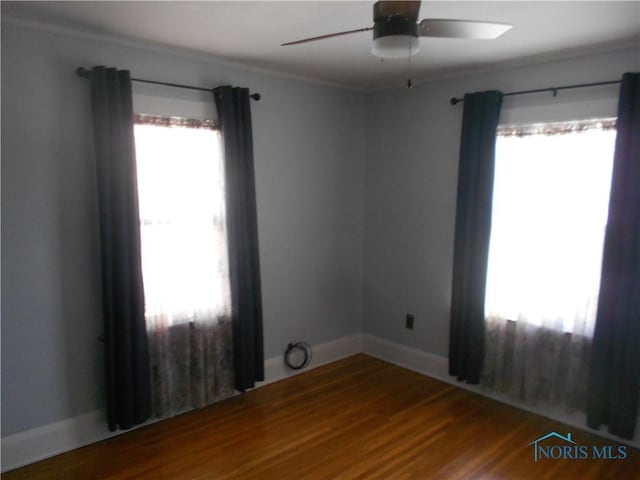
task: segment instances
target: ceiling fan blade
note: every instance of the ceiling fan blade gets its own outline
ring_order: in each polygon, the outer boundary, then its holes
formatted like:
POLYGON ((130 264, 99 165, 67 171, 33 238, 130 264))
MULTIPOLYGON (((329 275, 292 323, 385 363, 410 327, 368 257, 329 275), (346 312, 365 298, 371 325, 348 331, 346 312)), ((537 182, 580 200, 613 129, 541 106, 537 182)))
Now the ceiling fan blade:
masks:
POLYGON ((420 37, 440 37, 470 39, 495 39, 513 27, 513 25, 507 24, 476 21, 441 19, 424 19, 418 25, 418 29, 420 37))
POLYGON ((421 1, 400 1, 380 0, 378 3, 378 13, 382 16, 390 16, 397 15, 408 18, 412 22, 417 22, 421 3, 421 1))
POLYGON ((314 41, 326 39, 360 32, 368 31, 373 29, 373 27, 366 27, 368 28, 363 28, 335 33, 313 37, 281 44, 283 46, 295 45, 314 41))

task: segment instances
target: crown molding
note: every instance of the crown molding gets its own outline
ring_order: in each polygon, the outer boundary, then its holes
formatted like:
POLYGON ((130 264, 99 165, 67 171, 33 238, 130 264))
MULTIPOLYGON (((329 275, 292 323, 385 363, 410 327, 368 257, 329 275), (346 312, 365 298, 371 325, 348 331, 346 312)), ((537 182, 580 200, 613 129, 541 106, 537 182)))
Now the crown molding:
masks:
MULTIPOLYGON (((412 81, 414 87, 418 86, 467 78, 476 75, 494 74, 520 68, 563 62, 599 55, 630 51, 640 52, 640 37, 632 37, 623 40, 604 44, 599 44, 555 51, 534 55, 462 69, 454 69, 412 81)), ((362 90, 368 94, 391 90, 402 89, 396 85, 388 87, 373 87, 362 90)), ((633 69, 640 69, 640 56, 639 54, 636 67, 629 67, 633 69)))
MULTIPOLYGON (((307 83, 314 85, 345 90, 351 92, 369 94, 405 88, 397 85, 375 86, 357 88, 353 86, 290 73, 264 67, 259 67, 249 63, 210 54, 201 51, 127 37, 89 31, 67 26, 7 15, 3 15, 1 21, 5 24, 44 32, 52 34, 99 42, 156 53, 167 54, 200 62, 239 69, 252 73, 307 83)), ((598 44, 560 50, 465 68, 452 69, 413 80, 413 85, 416 86, 465 78, 470 76, 501 72, 506 70, 571 60, 585 57, 634 49, 640 52, 640 37, 636 36, 622 40, 603 44, 598 44)), ((638 61, 640 69, 640 57, 638 61)))
POLYGON ((362 93, 365 91, 347 85, 280 71, 263 67, 259 67, 251 64, 206 53, 201 51, 123 36, 112 35, 103 33, 98 33, 52 23, 20 18, 9 15, 2 15, 1 21, 3 25, 9 25, 56 35, 97 42, 155 53, 166 54, 181 58, 218 66, 224 66, 262 75, 312 84, 318 86, 340 89, 355 93, 362 93))

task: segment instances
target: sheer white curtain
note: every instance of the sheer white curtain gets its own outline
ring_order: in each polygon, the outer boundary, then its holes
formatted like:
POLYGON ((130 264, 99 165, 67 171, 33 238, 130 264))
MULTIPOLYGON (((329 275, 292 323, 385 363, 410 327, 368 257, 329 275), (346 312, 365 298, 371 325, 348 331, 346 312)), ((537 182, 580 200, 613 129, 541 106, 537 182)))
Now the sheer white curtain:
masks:
POLYGON ((587 368, 595 320, 615 139, 615 120, 600 120, 502 128, 498 131, 491 234, 485 308, 486 322, 486 350, 482 384, 530 403, 544 402, 564 405, 571 409, 584 407, 587 368))
POLYGON ((165 118, 164 125, 156 117, 139 117, 135 129, 141 235, 143 277, 145 293, 145 312, 150 348, 154 410, 157 416, 168 416, 192 407, 199 407, 232 394, 232 343, 230 317, 230 298, 224 198, 224 181, 219 132, 193 121, 165 118))

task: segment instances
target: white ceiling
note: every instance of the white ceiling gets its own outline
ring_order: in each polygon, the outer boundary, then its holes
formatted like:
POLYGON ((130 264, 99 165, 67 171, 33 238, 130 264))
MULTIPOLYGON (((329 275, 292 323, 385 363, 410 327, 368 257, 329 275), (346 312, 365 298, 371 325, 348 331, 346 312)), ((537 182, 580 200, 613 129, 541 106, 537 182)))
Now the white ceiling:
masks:
MULTIPOLYGON (((387 59, 383 62, 371 54, 371 31, 296 46, 280 47, 283 42, 372 25, 372 1, 221 2, 8 2, 2 1, 2 16, 55 24, 80 30, 136 39, 195 50, 242 63, 362 90, 368 90, 405 84, 409 67, 407 59, 387 59)), ((575 55, 584 49, 604 49, 625 43, 638 46, 640 56, 640 1, 535 2, 427 1, 422 2, 419 18, 450 18, 511 23, 515 27, 496 40, 420 39, 421 51, 412 58, 412 78, 417 81, 531 59, 556 58, 575 55)))

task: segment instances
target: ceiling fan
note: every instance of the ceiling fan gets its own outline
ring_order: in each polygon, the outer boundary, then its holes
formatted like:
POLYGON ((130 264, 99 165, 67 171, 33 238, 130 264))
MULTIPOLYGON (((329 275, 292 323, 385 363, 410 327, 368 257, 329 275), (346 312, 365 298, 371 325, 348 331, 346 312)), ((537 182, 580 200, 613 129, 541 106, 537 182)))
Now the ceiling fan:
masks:
POLYGON ((352 30, 307 38, 282 44, 282 46, 289 46, 361 32, 373 30, 373 42, 372 51, 374 55, 383 58, 397 58, 411 56, 419 51, 419 37, 437 37, 471 39, 495 39, 510 29, 512 25, 507 24, 476 21, 445 19, 424 19, 418 22, 418 15, 422 1, 394 1, 380 0, 373 4, 373 26, 352 30))

